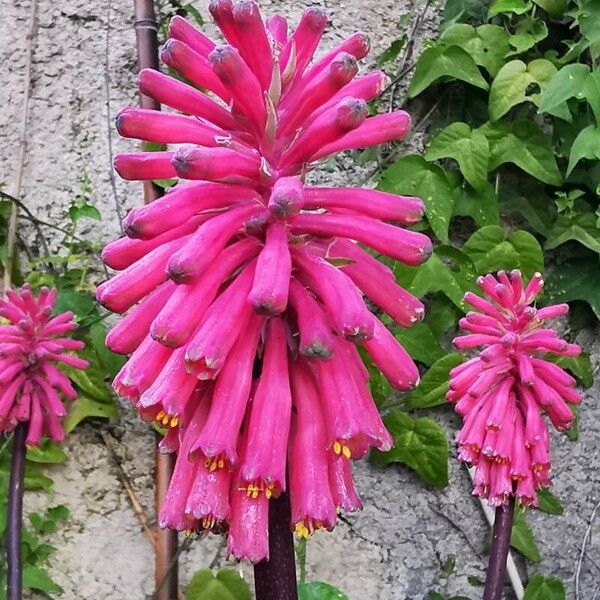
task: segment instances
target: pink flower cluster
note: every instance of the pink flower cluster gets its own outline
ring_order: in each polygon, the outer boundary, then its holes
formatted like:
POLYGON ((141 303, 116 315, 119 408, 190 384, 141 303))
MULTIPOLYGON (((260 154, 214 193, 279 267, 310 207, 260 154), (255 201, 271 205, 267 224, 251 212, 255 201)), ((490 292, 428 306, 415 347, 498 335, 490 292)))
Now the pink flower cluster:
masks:
POLYGON ((537 272, 525 287, 519 271, 508 273, 501 271, 496 276, 489 274, 476 281, 485 294, 486 299, 468 292, 464 300, 476 309, 460 321, 460 326, 469 334, 454 339, 455 346, 463 350, 485 346, 478 356, 452 369, 448 397, 465 422, 457 437, 460 459, 476 466, 474 494, 487 499, 493 505, 505 504, 511 496, 516 496, 522 505, 537 505, 536 488, 550 486, 550 447, 549 432, 543 417, 545 413, 556 429, 564 430, 572 427, 574 415, 569 404, 579 404, 582 396, 575 387, 576 381, 556 364, 543 358, 547 354, 576 357, 581 351, 580 347, 562 340, 553 329, 544 327, 546 320, 568 314, 568 305, 562 304, 536 309, 532 304, 542 289, 544 280, 537 272))
POLYGON ((415 224, 424 213, 421 200, 364 189, 307 186, 304 175, 321 159, 337 152, 404 138, 411 121, 404 111, 368 117, 367 102, 383 91, 384 75, 378 71, 357 78, 357 62, 369 52, 364 34, 353 35, 310 64, 328 19, 318 8, 308 8, 293 32, 283 17, 274 15, 264 23, 255 1, 212 0, 210 10, 228 43, 218 45, 178 16, 173 19, 161 58, 190 83, 146 69, 139 76, 141 92, 185 114, 127 108, 116 118, 121 135, 164 144, 186 144, 173 151, 120 154, 114 165, 124 179, 182 179, 161 199, 131 211, 124 221, 125 237, 106 246, 102 259, 119 273, 96 290, 99 301, 113 312, 128 313, 106 338, 111 351, 132 355, 113 383, 117 392, 137 406, 142 417, 170 428, 161 444, 165 451, 178 451, 176 468, 160 518, 161 525, 179 529, 229 530, 229 552, 255 562, 268 557, 268 499, 290 489, 293 529, 302 536, 334 527, 337 509, 354 510, 361 506, 352 483, 350 459, 362 458, 371 445, 385 451, 393 445, 369 393, 368 374, 357 348, 359 343, 397 389, 409 389, 418 383, 418 369, 384 324, 367 309, 363 294, 405 328, 423 317, 423 304, 397 285, 392 272, 355 242, 412 266, 425 262, 432 250, 427 236, 397 226, 415 224))
POLYGON ((76 329, 72 313, 68 312, 52 317, 57 289, 42 288, 36 299, 29 286, 25 285, 17 291, 6 290, 7 300, 0 300, 0 315, 10 323, 0 325, 0 434, 12 431, 19 422, 28 422, 28 433, 26 441, 27 445, 39 445, 42 434, 58 442, 63 442, 64 436, 61 420, 67 413, 58 393, 73 401, 77 395, 68 378, 52 363, 62 363, 76 369, 85 369, 89 365, 86 361, 75 356, 71 352, 84 348, 84 342, 61 336, 76 329))

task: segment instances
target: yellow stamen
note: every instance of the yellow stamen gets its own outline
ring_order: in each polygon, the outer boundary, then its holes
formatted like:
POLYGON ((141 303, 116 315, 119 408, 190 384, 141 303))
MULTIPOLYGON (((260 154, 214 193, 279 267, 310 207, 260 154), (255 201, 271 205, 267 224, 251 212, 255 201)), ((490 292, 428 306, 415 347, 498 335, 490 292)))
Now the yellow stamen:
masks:
POLYGON ((156 419, 159 422, 161 422, 166 415, 166 411, 162 410, 157 414, 156 419))
POLYGON ((170 426, 172 427, 176 427, 179 423, 179 416, 176 415, 172 417, 170 421, 170 426))
POLYGON ((352 454, 350 448, 342 442, 338 440, 336 440, 333 445, 333 450, 336 455, 343 455, 346 459, 350 459, 352 454))
POLYGON ((226 459, 222 453, 218 455, 213 457, 208 457, 205 461, 205 465, 209 470, 211 472, 224 468, 226 464, 226 459))

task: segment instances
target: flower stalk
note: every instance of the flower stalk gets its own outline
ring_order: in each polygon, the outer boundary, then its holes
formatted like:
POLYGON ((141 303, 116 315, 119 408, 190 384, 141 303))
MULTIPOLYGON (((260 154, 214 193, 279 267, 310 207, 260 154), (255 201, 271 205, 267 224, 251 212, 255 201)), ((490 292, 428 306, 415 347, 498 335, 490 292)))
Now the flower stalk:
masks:
POLYGON ((290 499, 288 493, 283 493, 276 499, 272 500, 269 504, 269 560, 263 560, 254 566, 256 600, 297 600, 298 596, 297 590, 294 543, 291 527, 290 499))
POLYGON ((483 600, 500 600, 502 596, 502 592, 506 574, 507 559, 510 546, 511 535, 515 504, 515 500, 513 495, 507 504, 504 504, 496 508, 491 549, 489 559, 485 586, 483 600))
POLYGON ((28 426, 27 421, 17 424, 13 434, 11 465, 8 495, 6 542, 7 546, 7 600, 22 600, 22 559, 21 544, 23 501, 23 494, 26 448, 26 442, 28 426))

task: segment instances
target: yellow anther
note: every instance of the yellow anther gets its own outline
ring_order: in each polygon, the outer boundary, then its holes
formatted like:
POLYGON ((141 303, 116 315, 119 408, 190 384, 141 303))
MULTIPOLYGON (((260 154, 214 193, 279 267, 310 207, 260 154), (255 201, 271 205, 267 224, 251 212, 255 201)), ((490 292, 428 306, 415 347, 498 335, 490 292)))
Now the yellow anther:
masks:
POLYGON ((176 427, 179 423, 179 416, 176 415, 172 417, 170 421, 170 426, 172 427, 176 427))
POLYGON ((341 454, 342 448, 342 446, 340 442, 339 441, 335 441, 333 446, 334 452, 337 455, 341 454))
POLYGON ((187 538, 191 537, 193 535, 194 531, 192 529, 188 529, 184 531, 184 537, 187 538))
POLYGON ((351 453, 350 449, 346 446, 345 445, 342 447, 342 451, 343 455, 346 459, 350 459, 351 457, 351 453))
POLYGON ((164 425, 168 425, 171 419, 171 417, 167 414, 166 413, 162 420, 162 424, 164 425))
POLYGON ((304 539, 308 539, 310 536, 310 532, 307 527, 306 527, 302 521, 299 522, 295 524, 295 532, 300 538, 304 539))
POLYGON ((166 411, 162 410, 157 414, 156 419, 159 422, 161 422, 166 415, 166 411))
POLYGON ((217 465, 218 463, 218 468, 224 468, 225 464, 225 462, 223 458, 219 459, 217 465))
POLYGON ((265 490, 265 496, 268 500, 269 499, 272 497, 272 489, 271 487, 267 487, 265 490))

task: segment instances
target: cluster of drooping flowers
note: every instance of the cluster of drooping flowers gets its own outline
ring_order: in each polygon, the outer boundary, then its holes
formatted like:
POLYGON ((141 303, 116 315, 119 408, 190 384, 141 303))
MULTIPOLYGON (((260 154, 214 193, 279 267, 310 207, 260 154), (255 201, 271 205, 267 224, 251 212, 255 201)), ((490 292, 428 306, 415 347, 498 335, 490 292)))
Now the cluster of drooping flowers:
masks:
POLYGON ((568 314, 568 304, 560 304, 537 309, 532 304, 543 288, 543 277, 537 272, 525 287, 520 272, 514 271, 509 274, 501 271, 496 276, 489 274, 476 281, 488 298, 483 298, 469 292, 465 296, 465 301, 476 309, 460 321, 461 328, 469 333, 454 340, 455 346, 462 350, 485 346, 479 355, 451 370, 450 388, 447 396, 465 422, 457 437, 460 459, 476 466, 474 494, 487 499, 493 505, 502 505, 515 495, 523 505, 537 505, 536 488, 550 486, 549 432, 543 417, 544 412, 558 431, 572 428, 574 416, 569 404, 579 404, 581 395, 575 387, 576 381, 556 364, 543 358, 548 353, 561 356, 577 356, 581 351, 580 347, 566 342, 552 329, 544 327, 546 320, 568 314))
POLYGON ((360 148, 405 137, 411 121, 404 111, 367 117, 367 102, 383 91, 384 73, 376 72, 357 78, 357 61, 369 52, 366 37, 359 32, 310 64, 328 19, 318 8, 308 8, 292 33, 284 17, 274 16, 264 22, 254 1, 212 0, 210 10, 228 43, 219 46, 178 16, 172 20, 161 59, 193 85, 149 69, 140 72, 140 92, 187 115, 129 108, 119 114, 116 124, 121 135, 164 144, 187 144, 175 150, 117 155, 114 166, 124 179, 182 179, 164 197, 130 212, 123 224, 127 236, 108 245, 102 255, 107 265, 121 272, 97 288, 97 299, 115 313, 130 311, 106 338, 110 350, 132 356, 114 380, 115 391, 135 404, 142 417, 169 428, 162 442, 163 450, 179 452, 176 467, 160 519, 161 525, 180 529, 229 530, 229 553, 255 562, 268 556, 268 500, 290 489, 293 529, 302 536, 334 527, 337 509, 354 510, 361 506, 352 483, 350 459, 362 458, 371 446, 385 450, 393 445, 369 393, 368 374, 356 345, 361 346, 397 389, 409 389, 418 383, 418 369, 384 324, 366 308, 363 293, 401 326, 407 327, 423 317, 423 304, 397 285, 392 272, 356 242, 412 266, 429 258, 432 243, 425 235, 396 226, 415 224, 424 213, 421 200, 365 189, 306 186, 305 175, 321 159, 345 149, 360 148))
POLYGON ((57 294, 57 289, 42 288, 37 298, 26 283, 18 290, 6 290, 7 300, 0 300, 0 316, 10 323, 0 325, 0 434, 12 431, 19 422, 28 422, 28 432, 26 440, 27 445, 39 445, 41 436, 46 436, 57 442, 64 441, 64 432, 61 420, 67 413, 58 393, 70 400, 75 399, 77 395, 67 376, 58 369, 54 363, 62 363, 76 369, 85 369, 89 365, 86 361, 70 353, 84 348, 84 342, 61 336, 76 329, 72 312, 67 312, 51 317, 57 294))

